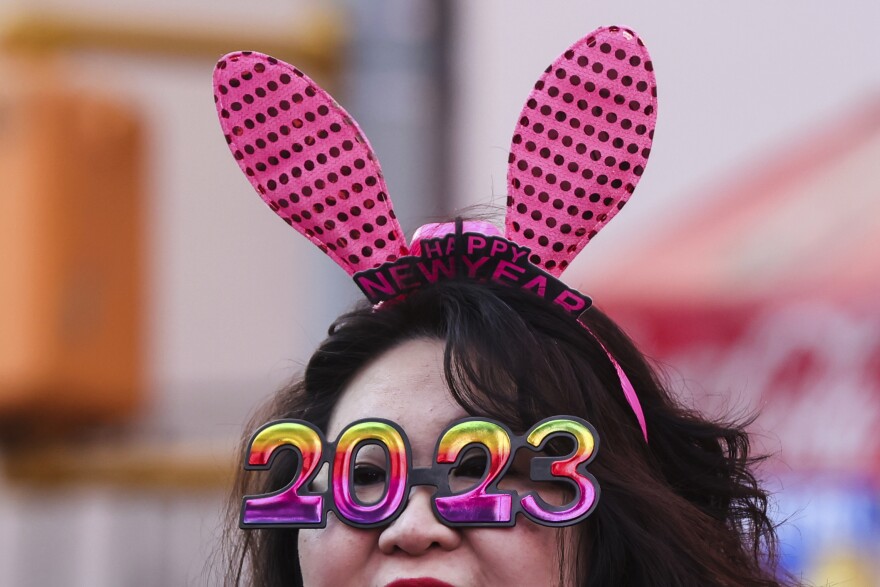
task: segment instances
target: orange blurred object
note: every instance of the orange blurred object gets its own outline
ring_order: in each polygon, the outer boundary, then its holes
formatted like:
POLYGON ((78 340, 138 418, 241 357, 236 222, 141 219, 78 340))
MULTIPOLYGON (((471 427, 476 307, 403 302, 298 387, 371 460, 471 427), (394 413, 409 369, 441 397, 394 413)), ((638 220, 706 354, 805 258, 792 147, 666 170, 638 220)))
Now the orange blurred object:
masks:
POLYGON ((0 62, 0 69, 6 82, 0 90, 0 323, 0 430, 6 435, 30 431, 42 434, 62 423, 64 428, 120 419, 131 413, 140 396, 140 277, 141 273, 142 137, 136 116, 127 109, 102 98, 65 88, 51 63, 19 60, 0 62))

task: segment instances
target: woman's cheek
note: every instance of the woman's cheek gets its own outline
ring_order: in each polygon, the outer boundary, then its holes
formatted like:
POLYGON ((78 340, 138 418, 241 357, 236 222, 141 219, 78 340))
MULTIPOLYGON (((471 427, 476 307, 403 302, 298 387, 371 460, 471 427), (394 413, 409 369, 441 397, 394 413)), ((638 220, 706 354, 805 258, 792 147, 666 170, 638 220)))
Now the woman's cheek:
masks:
POLYGON ((346 585, 360 585, 359 573, 362 572, 377 541, 376 531, 354 529, 338 521, 333 515, 329 513, 326 527, 321 529, 304 529, 299 531, 298 540, 298 547, 300 562, 305 587, 342 587, 346 585))
POLYGON ((470 535, 467 540, 479 565, 485 584, 502 586, 523 585, 557 585, 560 578, 560 560, 558 550, 560 542, 560 533, 567 534, 567 529, 560 529, 537 525, 519 517, 515 526, 502 529, 470 529, 465 532, 470 535))

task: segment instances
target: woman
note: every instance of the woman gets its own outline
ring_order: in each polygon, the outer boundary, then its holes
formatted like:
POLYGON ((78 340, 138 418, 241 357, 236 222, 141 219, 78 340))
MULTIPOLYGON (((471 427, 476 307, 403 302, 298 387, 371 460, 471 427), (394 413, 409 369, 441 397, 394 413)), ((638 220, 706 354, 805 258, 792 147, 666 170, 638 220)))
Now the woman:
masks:
MULTIPOLYGON (((311 240, 353 276, 369 301, 336 321, 298 380, 278 393, 251 426, 282 419, 304 420, 333 440, 352 422, 380 418, 395 422, 410 440, 412 464, 418 470, 435 465, 438 436, 466 415, 493 419, 520 436, 541 420, 563 415, 590 422, 601 445, 585 466, 602 493, 589 516, 566 528, 540 524, 521 514, 507 527, 459 527, 440 518, 432 485, 414 485, 405 506, 383 524, 356 527, 337 514, 323 511, 321 524, 231 531, 229 584, 271 585, 412 587, 546 585, 783 585, 774 576, 774 529, 767 515, 767 496, 751 474, 748 437, 740 425, 711 422, 677 404, 630 340, 584 296, 556 278, 576 254, 629 199, 650 151, 656 108, 651 62, 640 40, 629 29, 601 28, 574 45, 546 70, 526 103, 512 142, 506 234, 481 221, 423 226, 407 247, 394 215, 374 153, 353 120, 302 72, 271 58, 251 53, 230 54, 219 63, 215 75, 217 109, 231 150, 254 187, 275 212, 311 240)), ((540 463, 572 452, 572 442, 563 438, 543 446, 541 452, 517 449, 497 488, 521 496, 531 492, 559 508, 585 495, 566 481, 541 482, 540 463)), ((242 497, 271 494, 287 486, 305 456, 280 449, 267 472, 242 471, 229 516, 238 521, 242 497)), ((355 453, 351 485, 367 504, 386 490, 388 454, 371 445, 355 453)), ((485 478, 488 452, 467 448, 448 478, 450 490, 461 491, 485 478)), ((316 474, 308 491, 324 494, 331 479, 327 471, 316 474)))
MULTIPOLYGON (((253 424, 289 417, 306 419, 334 437, 341 425, 360 418, 382 416, 401 423, 413 445, 416 461, 425 461, 443 427, 465 414, 491 416, 519 433, 547 416, 571 414, 594 423, 602 445, 589 469, 601 486, 600 502, 592 516, 572 529, 558 530, 523 522, 505 529, 453 529, 436 522, 425 494, 428 489, 418 488, 401 517, 385 528, 361 531, 331 519, 324 530, 266 530, 238 531, 234 563, 246 557, 251 576, 234 578, 255 585, 385 585, 393 579, 432 576, 454 585, 781 585, 771 577, 773 527, 766 514, 766 496, 749 471, 748 437, 740 427, 709 422, 677 405, 629 340, 601 313, 592 308, 582 319, 620 362, 638 392, 651 432, 647 445, 623 395, 614 369, 598 341, 564 311, 528 293, 497 285, 448 282, 420 291, 378 312, 367 306, 340 318, 307 366, 303 378, 281 392, 253 424)), ((240 476, 234 515, 236 520, 241 496, 281 489, 295 467, 277 462, 265 480, 247 472, 240 476)))

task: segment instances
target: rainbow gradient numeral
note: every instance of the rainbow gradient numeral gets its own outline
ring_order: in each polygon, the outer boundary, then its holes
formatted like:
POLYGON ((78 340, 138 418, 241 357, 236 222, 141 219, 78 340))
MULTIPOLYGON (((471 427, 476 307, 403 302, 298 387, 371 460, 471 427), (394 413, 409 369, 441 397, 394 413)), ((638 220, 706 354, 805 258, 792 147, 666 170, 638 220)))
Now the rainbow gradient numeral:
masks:
POLYGON ((543 480, 551 480, 561 478, 571 481, 577 489, 577 495, 568 507, 556 508, 550 506, 532 491, 521 498, 522 510, 534 521, 547 525, 572 524, 588 516, 596 504, 598 486, 594 478, 577 470, 582 463, 588 463, 594 456, 596 443, 594 431, 585 421, 574 418, 551 418, 538 423, 526 434, 526 442, 537 451, 553 436, 561 434, 571 436, 575 441, 575 447, 569 457, 551 462, 550 469, 551 477, 543 480))
POLYGON ((283 448, 293 448, 299 455, 297 470, 292 481, 283 489, 273 494, 245 498, 242 509, 241 523, 242 527, 284 524, 296 524, 304 527, 323 525, 323 497, 319 495, 300 495, 300 487, 312 477, 321 461, 323 445, 323 439, 319 431, 308 423, 299 421, 282 421, 268 424, 255 434, 249 445, 246 469, 268 469, 276 452, 283 448))
POLYGON ((489 459, 488 472, 475 487, 463 493, 436 497, 434 501, 435 511, 441 519, 453 524, 510 524, 512 515, 511 508, 511 492, 497 490, 497 480, 507 469, 511 453, 511 439, 508 431, 499 424, 488 420, 474 419, 461 422, 448 429, 438 442, 437 449, 436 462, 442 464, 455 464, 464 448, 475 443, 487 448, 489 459))
POLYGON ((336 512, 349 523, 361 527, 370 527, 382 524, 402 510, 409 492, 408 482, 410 457, 408 447, 404 440, 403 432, 393 423, 386 421, 359 421, 346 428, 337 439, 333 470, 333 496, 336 512), (367 443, 379 444, 385 449, 387 461, 385 490, 381 498, 373 504, 364 504, 359 502, 353 492, 353 484, 354 458, 358 448, 367 443))

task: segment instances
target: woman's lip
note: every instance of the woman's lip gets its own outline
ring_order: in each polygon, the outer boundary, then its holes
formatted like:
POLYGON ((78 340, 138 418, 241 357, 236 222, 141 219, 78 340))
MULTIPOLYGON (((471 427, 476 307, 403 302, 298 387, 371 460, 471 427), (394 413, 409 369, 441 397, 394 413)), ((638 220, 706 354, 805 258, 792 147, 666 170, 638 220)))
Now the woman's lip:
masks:
POLYGON ((384 587, 454 587, 453 585, 437 579, 426 577, 421 578, 403 579, 395 580, 384 587))

